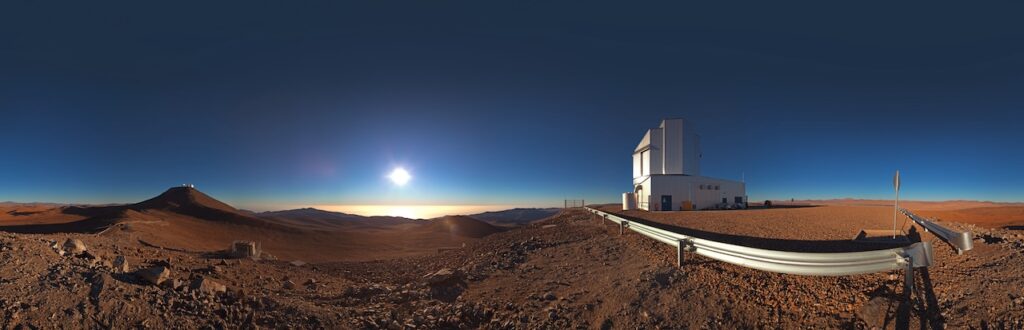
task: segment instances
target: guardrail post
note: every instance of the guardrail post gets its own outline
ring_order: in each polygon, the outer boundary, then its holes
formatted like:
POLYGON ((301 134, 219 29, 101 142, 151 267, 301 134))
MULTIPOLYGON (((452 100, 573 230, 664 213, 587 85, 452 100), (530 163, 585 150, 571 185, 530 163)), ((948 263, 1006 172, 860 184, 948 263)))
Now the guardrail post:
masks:
POLYGON ((684 250, 686 242, 683 240, 678 240, 677 243, 677 267, 682 268, 684 261, 684 250))
POLYGON ((624 233, 624 228, 629 224, 625 221, 623 221, 619 223, 620 227, 620 235, 623 235, 624 233))
POLYGON ((914 289, 914 271, 913 262, 912 258, 907 257, 906 261, 905 280, 905 289, 908 293, 908 298, 912 298, 914 289))
POLYGON ((677 241, 677 266, 681 269, 685 261, 685 252, 691 252, 695 250, 693 243, 687 239, 681 239, 677 241))

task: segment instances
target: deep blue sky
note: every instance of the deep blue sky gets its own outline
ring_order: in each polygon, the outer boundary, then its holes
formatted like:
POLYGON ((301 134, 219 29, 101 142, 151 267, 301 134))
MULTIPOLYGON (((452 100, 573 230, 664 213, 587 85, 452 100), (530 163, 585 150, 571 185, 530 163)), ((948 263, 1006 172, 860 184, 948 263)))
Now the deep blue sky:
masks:
POLYGON ((810 3, 778 8, 774 2, 724 3, 719 7, 641 3, 366 1, 359 5, 337 3, 183 2, 65 3, 18 1, 0 4, 0 151, 0 200, 72 202, 130 202, 150 197, 173 185, 190 182, 214 196, 250 209, 273 204, 558 204, 564 197, 613 202, 630 189, 630 153, 645 131, 667 116, 693 119, 702 135, 704 175, 738 179, 745 173, 750 198, 891 198, 891 172, 900 168, 904 179, 904 198, 1024 201, 1024 22, 1021 7, 972 3, 915 5, 810 3), (397 189, 383 178, 393 166, 406 166, 415 177, 408 187, 397 189))

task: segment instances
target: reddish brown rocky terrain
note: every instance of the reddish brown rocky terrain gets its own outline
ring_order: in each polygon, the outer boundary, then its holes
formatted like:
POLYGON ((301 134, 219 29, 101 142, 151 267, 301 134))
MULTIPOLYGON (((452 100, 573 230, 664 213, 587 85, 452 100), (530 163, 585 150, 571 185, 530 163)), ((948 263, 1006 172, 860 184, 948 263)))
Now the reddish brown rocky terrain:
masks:
MULTIPOLYGON (((0 233, 0 312, 6 328, 444 328, 558 329, 573 328, 840 328, 952 327, 957 328, 1019 328, 1024 326, 1024 258, 1024 236, 1008 229, 979 230, 974 250, 959 256, 947 245, 923 232, 918 238, 935 244, 935 265, 916 274, 917 290, 906 300, 900 272, 834 277, 807 277, 763 272, 694 256, 681 269, 675 266, 674 249, 634 233, 619 236, 618 229, 580 209, 570 209, 544 221, 475 237, 453 236, 453 232, 476 234, 490 229, 460 217, 426 225, 415 223, 374 229, 358 243, 328 243, 331 232, 291 226, 282 234, 244 217, 229 221, 179 213, 177 206, 132 210, 106 229, 93 233, 0 233), (232 239, 255 239, 273 258, 233 258, 223 253, 232 239), (382 242, 403 237, 444 240, 443 244, 382 242), (333 248, 370 249, 334 252, 333 248)), ((687 230, 759 244, 805 250, 833 244, 853 237, 849 231, 864 226, 891 225, 891 214, 882 207, 824 207, 769 210, 719 211, 626 214, 687 230)), ((942 222, 958 228, 972 228, 958 223, 942 222)))

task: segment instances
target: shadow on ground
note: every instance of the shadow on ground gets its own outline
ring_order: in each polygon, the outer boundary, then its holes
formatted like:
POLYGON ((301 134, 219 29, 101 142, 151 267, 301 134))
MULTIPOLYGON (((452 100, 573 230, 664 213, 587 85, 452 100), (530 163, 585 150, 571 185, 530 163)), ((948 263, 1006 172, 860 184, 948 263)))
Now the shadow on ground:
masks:
POLYGON ((895 243, 874 243, 867 244, 860 242, 856 242, 851 239, 835 240, 806 240, 766 238, 711 232, 651 221, 635 217, 620 214, 616 215, 630 221, 694 237, 725 243, 770 250, 801 252, 858 252, 892 248, 910 245, 913 242, 895 243))

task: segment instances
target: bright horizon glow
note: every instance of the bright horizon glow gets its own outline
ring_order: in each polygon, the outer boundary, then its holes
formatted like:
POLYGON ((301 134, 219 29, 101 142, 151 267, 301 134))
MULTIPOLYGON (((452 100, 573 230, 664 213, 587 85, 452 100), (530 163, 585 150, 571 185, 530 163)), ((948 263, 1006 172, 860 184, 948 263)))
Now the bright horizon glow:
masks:
POLYGON ((403 186, 409 182, 412 176, 403 168, 399 167, 393 170, 387 177, 395 184, 399 186, 403 186))
POLYGON ((413 219, 426 219, 435 218, 447 215, 468 215, 492 211, 499 211, 521 207, 527 207, 516 205, 501 205, 496 204, 492 205, 312 205, 313 208, 329 211, 366 216, 390 216, 403 217, 413 219))

